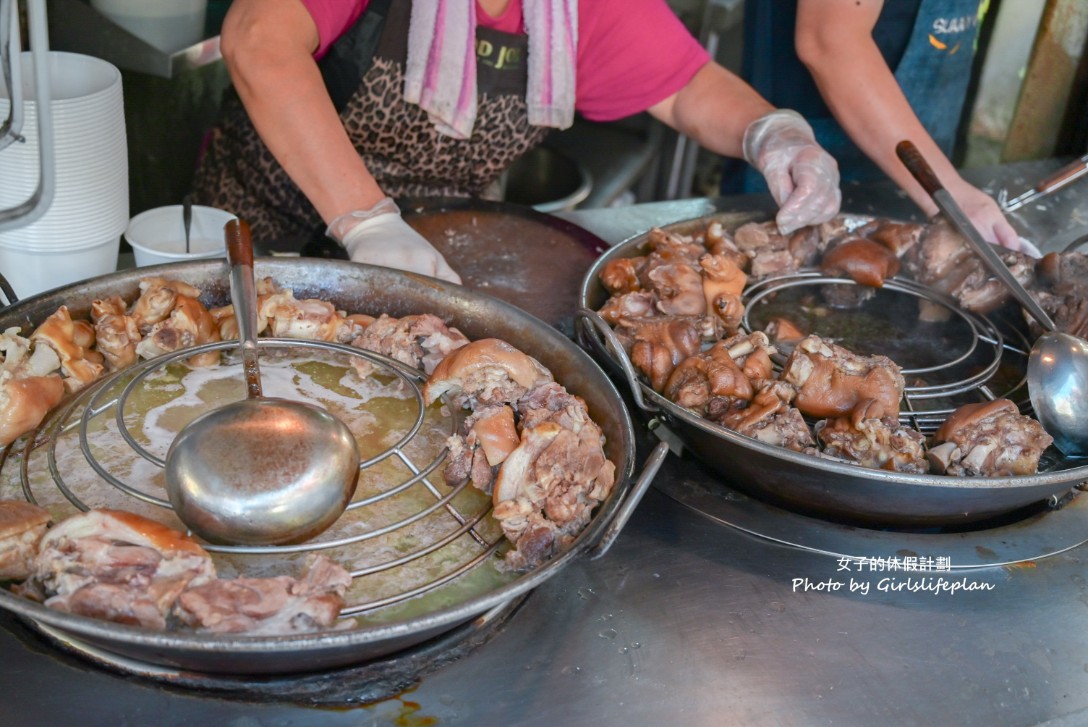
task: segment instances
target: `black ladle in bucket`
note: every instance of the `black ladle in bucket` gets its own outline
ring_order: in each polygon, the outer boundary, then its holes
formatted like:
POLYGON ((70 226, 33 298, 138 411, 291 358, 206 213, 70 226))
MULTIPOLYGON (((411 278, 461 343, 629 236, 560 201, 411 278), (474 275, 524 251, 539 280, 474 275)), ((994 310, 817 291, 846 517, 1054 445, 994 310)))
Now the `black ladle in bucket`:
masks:
POLYGON ((190 253, 190 238, 192 218, 192 202, 191 195, 186 194, 183 199, 182 208, 185 248, 186 255, 190 253))

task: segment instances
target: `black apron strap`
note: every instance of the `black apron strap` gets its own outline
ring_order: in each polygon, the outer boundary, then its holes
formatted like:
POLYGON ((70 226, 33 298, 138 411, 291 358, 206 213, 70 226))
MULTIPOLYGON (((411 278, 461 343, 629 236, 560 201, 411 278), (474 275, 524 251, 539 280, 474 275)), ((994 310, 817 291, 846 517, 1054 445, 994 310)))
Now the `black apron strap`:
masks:
POLYGON ((382 33, 392 0, 371 0, 365 11, 352 27, 330 47, 329 52, 317 63, 326 86, 338 113, 342 111, 359 87, 360 81, 370 67, 382 33))

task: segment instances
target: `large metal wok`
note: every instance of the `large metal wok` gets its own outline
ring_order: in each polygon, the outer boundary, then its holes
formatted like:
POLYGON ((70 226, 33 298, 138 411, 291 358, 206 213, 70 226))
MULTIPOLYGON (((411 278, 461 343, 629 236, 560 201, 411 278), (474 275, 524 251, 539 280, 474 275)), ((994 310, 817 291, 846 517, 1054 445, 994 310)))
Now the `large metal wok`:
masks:
MULTIPOLYGON (((58 612, 0 589, 0 605, 38 625, 121 656, 156 665, 206 673, 260 674, 308 672, 364 662, 413 646, 513 601, 550 578, 574 558, 601 555, 608 548, 648 485, 665 452, 655 452, 638 482, 633 481, 635 450, 631 419, 616 388, 590 357, 569 340, 543 322, 500 300, 430 278, 332 260, 257 258, 255 269, 257 276, 269 276, 301 298, 322 298, 349 312, 387 313, 393 316, 430 312, 459 328, 471 338, 501 337, 543 362, 567 389, 583 398, 607 437, 606 453, 617 465, 617 486, 570 549, 516 579, 463 602, 391 623, 333 632, 295 636, 255 637, 152 631, 58 612)), ((206 304, 219 305, 229 301, 227 264, 222 260, 205 260, 124 271, 50 291, 19 302, 0 312, 0 327, 23 326, 27 332, 64 303, 76 317, 87 316, 92 300, 117 295, 134 300, 142 277, 156 275, 187 281, 205 292, 206 304)))
MULTIPOLYGON (((594 313, 609 298, 597 275, 611 260, 643 254, 648 234, 639 234, 611 248, 588 270, 580 292, 580 342, 627 381, 639 406, 677 436, 684 445, 713 468, 730 486, 785 508, 841 521, 879 527, 945 527, 976 523, 1054 498, 1058 500, 1088 479, 1088 463, 1048 452, 1046 470, 1030 476, 971 478, 900 473, 864 468, 843 462, 806 455, 760 442, 718 425, 666 399, 641 380, 618 344, 609 341, 609 327, 594 313)), ((748 222, 767 219, 762 213, 726 213, 669 224, 661 229, 683 235, 701 234, 710 221, 719 221, 728 231, 748 222)))

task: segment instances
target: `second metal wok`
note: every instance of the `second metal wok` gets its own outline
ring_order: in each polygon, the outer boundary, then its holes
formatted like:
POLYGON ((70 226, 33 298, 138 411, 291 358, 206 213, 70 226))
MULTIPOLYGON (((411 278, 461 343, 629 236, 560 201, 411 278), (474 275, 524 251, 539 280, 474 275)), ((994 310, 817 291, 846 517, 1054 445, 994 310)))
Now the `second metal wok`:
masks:
MULTIPOLYGON (((1052 458, 1047 470, 1028 476, 972 478, 890 472, 819 458, 763 443, 716 424, 658 394, 638 377, 621 349, 609 345, 601 318, 584 314, 578 335, 583 344, 627 381, 644 412, 662 422, 698 457, 711 466, 729 485, 767 501, 795 511, 868 526, 913 528, 952 527, 982 521, 1052 499, 1058 501, 1074 488, 1088 481, 1088 463, 1059 456, 1052 458)), ((648 235, 639 234, 608 250, 587 273, 580 292, 580 306, 587 311, 597 311, 609 297, 597 276, 610 261, 643 254, 648 235)), ((661 229, 688 236, 703 232, 710 221, 719 221, 728 231, 748 222, 767 219, 762 213, 726 213, 669 224, 661 229)))

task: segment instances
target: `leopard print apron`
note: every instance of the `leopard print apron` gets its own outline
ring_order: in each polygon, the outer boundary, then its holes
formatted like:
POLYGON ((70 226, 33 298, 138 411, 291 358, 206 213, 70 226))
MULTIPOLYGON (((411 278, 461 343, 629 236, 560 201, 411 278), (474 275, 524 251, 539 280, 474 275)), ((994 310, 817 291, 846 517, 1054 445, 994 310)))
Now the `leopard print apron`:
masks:
MULTIPOLYGON (((490 186, 513 161, 543 140, 550 129, 529 125, 525 98, 527 79, 527 37, 480 27, 476 30, 478 114, 471 139, 459 140, 439 133, 425 111, 403 100, 410 2, 374 0, 346 36, 337 41, 319 66, 350 139, 383 190, 391 197, 486 196, 490 186)), ((225 98, 219 123, 214 127, 194 181, 194 202, 229 210, 247 220, 256 240, 271 240, 310 235, 325 226, 319 215, 262 142, 233 90, 225 98)))

